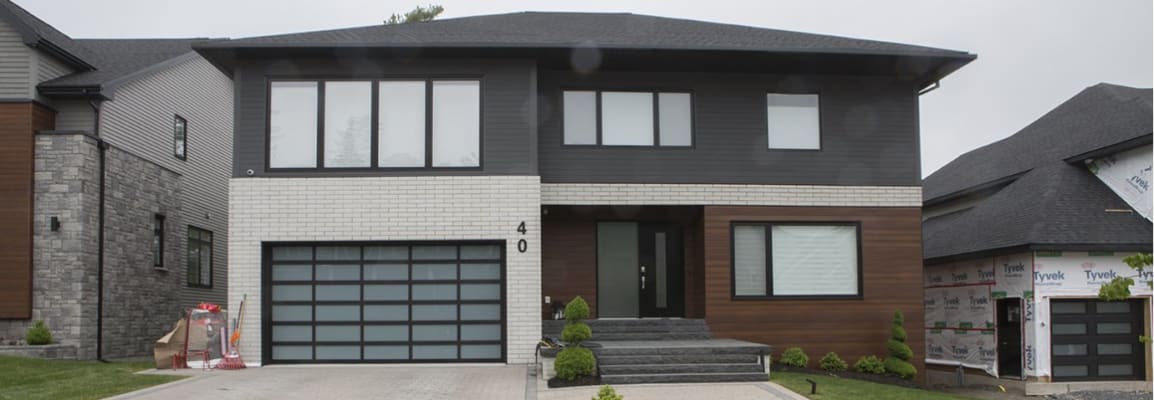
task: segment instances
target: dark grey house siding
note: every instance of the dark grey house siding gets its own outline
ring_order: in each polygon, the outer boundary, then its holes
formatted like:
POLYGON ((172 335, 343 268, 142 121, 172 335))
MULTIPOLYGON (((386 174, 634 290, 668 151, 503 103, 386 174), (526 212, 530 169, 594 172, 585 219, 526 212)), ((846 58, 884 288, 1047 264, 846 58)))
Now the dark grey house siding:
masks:
POLYGON ((889 78, 742 74, 604 72, 583 76, 564 71, 540 70, 539 75, 539 153, 542 183, 699 183, 817 185, 882 185, 915 186, 920 184, 917 89, 913 83, 895 81, 889 78), (623 147, 562 147, 561 91, 565 89, 644 90, 693 91, 695 148, 623 147), (768 93, 820 93, 821 151, 767 150, 766 97, 768 93))
POLYGON ((438 60, 402 61, 382 60, 346 55, 339 58, 304 58, 282 59, 249 58, 240 60, 234 74, 236 85, 236 114, 234 144, 234 176, 243 177, 250 168, 258 176, 360 176, 441 175, 536 175, 536 102, 535 62, 530 60, 438 60), (266 169, 267 83, 270 78, 326 78, 349 79, 466 77, 479 76, 482 82, 482 167, 478 169, 448 169, 392 170, 386 168, 365 172, 339 171, 271 172, 266 169))

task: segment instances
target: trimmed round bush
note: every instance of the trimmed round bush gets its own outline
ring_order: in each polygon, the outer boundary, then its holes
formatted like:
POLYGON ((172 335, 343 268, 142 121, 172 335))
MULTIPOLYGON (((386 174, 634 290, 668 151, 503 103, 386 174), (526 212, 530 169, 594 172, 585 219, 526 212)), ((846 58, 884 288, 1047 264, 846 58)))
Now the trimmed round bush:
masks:
POLYGON ((792 347, 786 349, 782 354, 781 358, 779 361, 780 364, 791 366, 804 368, 808 365, 809 357, 798 347, 792 347))
POLYGON ((848 369, 848 364, 843 360, 834 352, 829 352, 819 360, 819 364, 822 369, 829 372, 840 372, 848 369))
POLYGON ((52 335, 50 331, 43 320, 39 320, 31 327, 27 330, 25 338, 26 342, 30 345, 47 345, 52 343, 53 339, 52 335))
POLYGON ((573 346, 569 346, 560 351, 556 357, 554 367, 558 378, 566 380, 574 380, 580 377, 593 375, 595 368, 595 359, 593 353, 588 349, 573 346))
POLYGON ((565 319, 570 322, 575 322, 589 318, 590 313, 588 304, 582 297, 576 296, 565 306, 565 319))
POLYGON ((917 374, 916 368, 911 364, 905 361, 893 357, 889 357, 884 362, 884 366, 886 371, 908 380, 913 379, 917 374))
POLYGON ((874 374, 883 374, 887 371, 882 360, 873 355, 869 355, 859 358, 854 365, 854 369, 859 372, 874 374))
POLYGON ((576 345, 590 339, 592 334, 590 327, 586 324, 581 322, 572 322, 565 325, 561 334, 562 340, 569 344, 576 345))
POLYGON ((591 399, 594 400, 624 400, 623 395, 619 395, 612 386, 608 385, 602 385, 597 395, 591 399))

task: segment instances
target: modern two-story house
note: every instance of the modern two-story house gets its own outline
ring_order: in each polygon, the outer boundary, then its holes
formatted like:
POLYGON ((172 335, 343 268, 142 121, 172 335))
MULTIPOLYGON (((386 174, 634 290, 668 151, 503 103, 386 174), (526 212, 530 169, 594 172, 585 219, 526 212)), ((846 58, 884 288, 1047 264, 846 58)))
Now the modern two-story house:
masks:
POLYGON ((145 356, 151 354, 153 341, 168 331, 183 309, 204 301, 224 303, 227 278, 227 193, 231 155, 232 81, 191 49, 192 44, 206 39, 73 39, 8 0, 0 0, 0 238, 0 336, 11 342, 22 338, 35 321, 44 320, 63 350, 58 355, 84 359, 145 356))
POLYGON ((921 203, 918 114, 918 94, 976 57, 967 53, 916 46, 633 14, 526 12, 200 43, 194 47, 236 81, 234 159, 230 192, 229 306, 246 297, 257 306, 245 311, 243 355, 249 363, 408 362, 530 362, 553 305, 582 295, 599 319, 675 318, 707 320, 714 336, 806 349, 811 355, 834 351, 851 360, 863 354, 884 354, 893 312, 906 313, 911 346, 922 349, 921 203))

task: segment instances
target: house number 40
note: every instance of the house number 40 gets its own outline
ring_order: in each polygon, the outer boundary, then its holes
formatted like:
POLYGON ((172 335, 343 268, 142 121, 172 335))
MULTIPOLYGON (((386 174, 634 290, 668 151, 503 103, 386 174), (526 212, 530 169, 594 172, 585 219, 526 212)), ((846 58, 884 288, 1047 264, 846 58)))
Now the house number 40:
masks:
MULTIPOLYGON (((522 238, 517 242, 517 248, 519 253, 526 253, 528 245, 526 239, 522 238)), ((526 224, 523 220, 517 227, 517 231, 522 235, 526 235, 527 231, 526 224)))

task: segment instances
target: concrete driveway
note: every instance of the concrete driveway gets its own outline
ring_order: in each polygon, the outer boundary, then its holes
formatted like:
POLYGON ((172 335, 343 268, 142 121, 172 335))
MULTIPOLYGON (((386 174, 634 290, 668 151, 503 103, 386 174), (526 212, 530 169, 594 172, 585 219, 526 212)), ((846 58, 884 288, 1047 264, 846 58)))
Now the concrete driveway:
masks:
POLYGON ((486 399, 506 400, 526 398, 527 369, 523 366, 457 366, 449 367, 427 366, 328 366, 277 366, 228 371, 215 371, 183 370, 177 374, 193 374, 191 378, 119 396, 111 399, 219 400, 264 399, 291 400, 350 399, 486 399))

